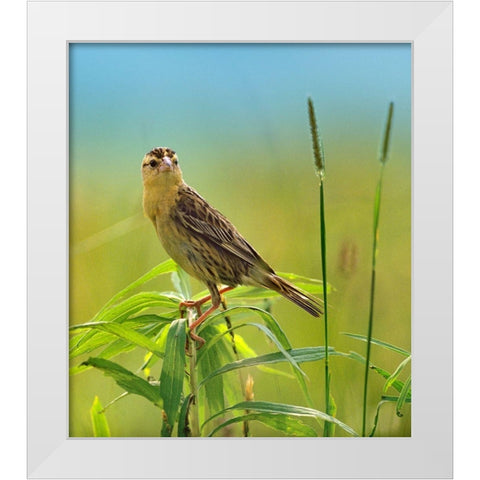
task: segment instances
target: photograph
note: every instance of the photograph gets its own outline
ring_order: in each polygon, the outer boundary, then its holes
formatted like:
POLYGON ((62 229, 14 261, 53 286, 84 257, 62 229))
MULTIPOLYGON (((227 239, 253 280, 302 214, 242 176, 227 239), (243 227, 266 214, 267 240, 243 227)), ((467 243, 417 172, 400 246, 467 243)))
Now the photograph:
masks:
POLYGON ((260 43, 72 42, 68 44, 68 320, 69 324, 68 437, 411 437, 412 370, 412 43, 260 43))

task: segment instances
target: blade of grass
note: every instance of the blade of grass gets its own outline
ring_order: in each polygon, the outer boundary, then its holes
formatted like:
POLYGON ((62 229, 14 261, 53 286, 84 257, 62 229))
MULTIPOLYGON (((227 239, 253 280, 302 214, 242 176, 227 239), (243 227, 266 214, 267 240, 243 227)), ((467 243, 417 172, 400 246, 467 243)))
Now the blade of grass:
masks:
POLYGON ((389 400, 381 400, 377 405, 376 412, 373 423, 373 427, 369 435, 369 437, 373 437, 377 428, 379 417, 380 409, 382 405, 389 402, 389 400))
POLYGON ((380 157, 380 172, 375 194, 374 209, 373 241, 372 256, 371 275, 370 296, 368 324, 366 358, 364 380, 363 403, 362 428, 362 436, 366 436, 366 423, 368 388, 368 380, 371 350, 371 343, 373 328, 373 319, 376 273, 376 261, 378 253, 379 224, 381 201, 381 197, 384 169, 387 159, 393 112, 393 102, 391 102, 389 108, 380 157))
POLYGON ((411 376, 409 376, 405 383, 401 392, 400 393, 396 406, 396 415, 400 417, 404 415, 399 411, 402 409, 404 404, 407 400, 411 399, 411 394, 410 390, 411 384, 411 376))
POLYGON ((191 288, 190 279, 188 275, 181 267, 177 265, 176 267, 176 271, 172 273, 172 281, 178 293, 182 295, 183 299, 190 299, 192 294, 191 293, 191 288))
MULTIPOLYGON (((158 265, 120 291, 111 298, 97 313, 93 318, 92 321, 98 321, 104 312, 134 290, 145 283, 162 274, 173 272, 177 269, 175 262, 171 259, 169 259, 158 265)), ((92 334, 88 331, 84 336, 88 339, 92 334)), ((80 337, 79 341, 81 341, 80 337)))
POLYGON ((158 389, 142 378, 136 375, 118 364, 105 359, 90 357, 84 364, 94 367, 104 372, 104 374, 113 378, 118 385, 128 392, 142 396, 157 406, 162 407, 162 399, 158 389))
MULTIPOLYGON (((371 337, 371 343, 385 348, 400 354, 407 357, 411 355, 408 351, 396 346, 380 340, 371 337)), ((367 336, 356 334, 341 332, 343 335, 363 341, 367 341, 368 340, 367 336)))
POLYGON ((402 361, 391 375, 387 380, 385 384, 383 389, 383 393, 386 393, 390 386, 392 386, 394 382, 395 382, 402 371, 410 361, 412 357, 408 357, 402 361))
MULTIPOLYGON (((280 294, 272 290, 260 287, 244 286, 239 286, 234 289, 227 292, 223 295, 228 299, 246 299, 250 300, 259 299, 282 298, 280 294)), ((320 280, 299 275, 292 273, 276 272, 278 276, 286 279, 306 292, 312 294, 323 294, 323 282, 320 280)), ((193 299, 197 300, 209 294, 208 290, 204 290, 194 295, 193 299)), ((327 285, 327 293, 329 293, 333 290, 331 285, 327 285)))
POLYGON ((178 426, 178 437, 187 437, 191 436, 191 434, 188 422, 188 409, 192 399, 192 394, 188 394, 184 400, 181 407, 179 415, 178 426))
POLYGON ((112 305, 118 302, 122 298, 135 289, 140 286, 158 276, 162 274, 174 272, 177 268, 175 262, 171 259, 169 259, 158 265, 123 289, 113 296, 102 308, 96 315, 99 316, 107 309, 112 305))
POLYGON ((265 413, 251 413, 234 417, 216 426, 207 436, 212 437, 216 432, 229 425, 236 423, 243 422, 258 421, 291 437, 316 437, 317 435, 313 428, 298 420, 288 415, 265 413))
POLYGON ((128 342, 138 346, 144 348, 162 358, 163 358, 164 353, 159 350, 157 344, 144 335, 132 329, 126 327, 125 325, 112 322, 93 322, 89 324, 83 324, 80 326, 71 327, 71 331, 78 328, 90 328, 93 330, 98 330, 112 334, 128 342))
MULTIPOLYGON (((228 328, 224 325, 214 325, 218 333, 208 340, 205 345, 198 353, 198 361, 201 361, 201 357, 211 348, 232 331, 236 330, 242 326, 242 323, 228 328)), ((257 356, 257 354, 246 342, 243 337, 237 333, 235 333, 235 339, 237 352, 239 356, 237 360, 244 358, 252 358, 257 356)), ((259 365, 258 368, 263 372, 288 378, 294 378, 291 374, 274 368, 259 365)), ((229 362, 233 360, 232 357, 229 362)))
POLYGON ((165 356, 160 377, 160 387, 159 391, 160 395, 163 400, 163 408, 165 415, 162 430, 162 436, 171 436, 175 422, 177 418, 183 386, 185 362, 186 319, 179 319, 172 322, 168 331, 165 356))
MULTIPOLYGON (((387 380, 392 376, 389 372, 385 370, 380 367, 374 365, 370 365, 370 368, 373 370, 385 379, 387 380)), ((351 358, 363 364, 367 363, 364 357, 355 352, 351 352, 347 355, 351 358)), ((404 383, 397 379, 396 378, 390 386, 399 392, 403 389, 404 383)))
MULTIPOLYGON (((216 370, 222 366, 222 359, 218 348, 211 348, 210 343, 212 338, 215 338, 217 330, 212 325, 208 325, 202 332, 202 335, 206 342, 206 343, 200 350, 202 357, 198 354, 196 365, 197 366, 200 378, 204 378, 211 372, 216 370), (210 348, 206 348, 208 345, 210 348)), ((205 387, 207 404, 211 413, 225 408, 224 395, 223 393, 224 387, 223 377, 219 376, 211 381, 205 387)))
MULTIPOLYGON (((275 352, 251 358, 244 359, 230 363, 211 373, 200 382, 199 388, 216 375, 220 375, 237 369, 274 363, 286 362, 289 360, 280 352, 275 352)), ((322 360, 325 358, 325 347, 306 347, 304 348, 289 350, 289 354, 298 363, 322 360)), ((335 351, 331 346, 329 354, 348 357, 349 355, 335 351)))
MULTIPOLYGON (((302 375, 305 375, 295 360, 291 356, 270 330, 263 325, 252 322, 253 323, 245 323, 237 325, 227 331, 232 331, 238 328, 246 327, 251 326, 256 328, 263 332, 276 346, 281 353, 286 357, 294 368, 301 372, 302 375)), ((210 345, 209 348, 202 352, 202 356, 206 354, 213 345, 210 345)), ((215 342, 219 341, 223 335, 215 337, 215 342)))
MULTIPOLYGON (((252 324, 263 331, 275 344, 280 351, 288 358, 289 356, 288 350, 291 349, 291 345, 288 339, 273 315, 257 307, 247 306, 249 307, 236 306, 215 314, 207 318, 200 329, 220 318, 224 317, 226 315, 232 316, 244 312, 252 312, 260 316, 265 323, 267 328, 259 324, 252 324)), ((301 375, 305 375, 293 358, 289 358, 294 369, 298 370, 301 375)))
MULTIPOLYGON (((94 323, 99 322, 110 322, 123 323, 131 316, 148 308, 159 307, 165 307, 177 312, 178 306, 179 298, 174 296, 156 292, 143 292, 132 296, 120 303, 115 305, 99 314, 95 315, 91 322, 86 322, 89 326, 94 323)), ((80 337, 75 344, 71 344, 70 349, 70 353, 74 352, 76 348, 78 348, 97 334, 96 330, 90 330, 80 337)), ((80 328, 82 324, 70 327, 70 330, 80 328)))
POLYGON ((212 416, 202 425, 202 430, 206 423, 207 423, 215 418, 233 410, 243 410, 248 409, 253 413, 257 412, 258 413, 262 412, 266 413, 287 415, 294 416, 303 416, 315 418, 319 418, 325 421, 334 423, 351 435, 354 436, 359 436, 357 432, 352 428, 339 420, 325 413, 315 409, 301 406, 284 404, 271 402, 251 401, 244 401, 216 413, 212 416))
POLYGON ((98 396, 95 396, 92 406, 90 409, 90 414, 92 425, 93 433, 94 437, 109 437, 111 436, 109 427, 103 407, 99 400, 98 396))

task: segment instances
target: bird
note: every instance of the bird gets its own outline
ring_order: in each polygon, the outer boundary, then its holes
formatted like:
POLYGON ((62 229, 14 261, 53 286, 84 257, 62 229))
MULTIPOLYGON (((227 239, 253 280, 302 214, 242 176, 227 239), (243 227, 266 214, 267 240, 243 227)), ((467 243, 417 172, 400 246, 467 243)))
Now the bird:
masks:
POLYGON ((262 287, 273 290, 294 303, 316 318, 323 313, 319 299, 301 290, 285 279, 277 275, 273 269, 245 239, 225 216, 212 206, 198 193, 184 181, 176 152, 169 147, 156 147, 144 155, 141 166, 143 185, 143 207, 145 216, 151 220, 162 245, 170 257, 187 273, 206 285, 209 295, 197 301, 183 301, 180 306, 197 308, 198 317, 190 326, 189 333, 191 338, 203 345, 204 339, 195 334, 195 329, 214 311, 219 307, 222 300, 221 295, 239 285, 262 287), (202 313, 200 306, 211 299, 211 307, 202 313))

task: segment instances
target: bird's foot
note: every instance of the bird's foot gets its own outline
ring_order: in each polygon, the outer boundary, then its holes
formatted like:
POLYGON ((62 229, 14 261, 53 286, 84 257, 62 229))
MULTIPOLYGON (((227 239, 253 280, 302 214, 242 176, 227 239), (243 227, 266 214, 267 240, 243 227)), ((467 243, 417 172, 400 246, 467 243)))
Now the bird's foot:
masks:
POLYGON ((191 330, 190 330, 188 334, 186 339, 185 350, 186 355, 190 357, 192 356, 190 342, 193 342, 193 346, 198 350, 203 347, 206 341, 201 337, 197 335, 191 330))
POLYGON ((189 300, 185 300, 181 302, 180 301, 179 308, 180 312, 180 316, 183 317, 186 310, 186 309, 191 308, 195 308, 199 317, 200 317, 202 313, 201 310, 201 305, 205 302, 199 301, 189 300))
MULTIPOLYGON (((212 313, 219 307, 221 300, 219 297, 203 314, 200 307, 213 297, 209 295, 196 301, 190 300, 185 300, 179 303, 180 314, 183 318, 186 309, 190 308, 194 308, 197 310, 198 318, 189 325, 189 338, 187 338, 186 351, 188 356, 189 346, 188 341, 190 340, 198 343, 197 349, 201 348, 205 344, 205 340, 201 337, 195 334, 195 329, 212 313)), ((235 287, 224 287, 219 292, 220 295, 234 288, 235 287)))
POLYGON ((196 346, 197 350, 201 348, 205 343, 205 339, 195 334, 194 331, 190 330, 189 335, 190 339, 195 342, 197 342, 198 345, 196 346))

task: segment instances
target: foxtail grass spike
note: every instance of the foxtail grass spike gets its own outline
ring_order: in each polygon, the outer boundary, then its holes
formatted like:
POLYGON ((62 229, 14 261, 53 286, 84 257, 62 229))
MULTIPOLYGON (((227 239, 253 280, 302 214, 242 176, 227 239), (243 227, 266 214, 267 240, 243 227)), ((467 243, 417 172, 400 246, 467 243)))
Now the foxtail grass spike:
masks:
POLYGON ((389 149, 390 137, 392 122, 394 106, 394 102, 390 102, 389 107, 387 120, 385 128, 382 146, 380 162, 383 164, 385 164, 387 160, 388 150, 389 149))
POLYGON ((313 102, 310 97, 308 99, 308 103, 309 119, 311 131, 313 146, 314 162, 317 173, 322 179, 325 173, 325 166, 324 161, 323 144, 319 138, 313 102))

